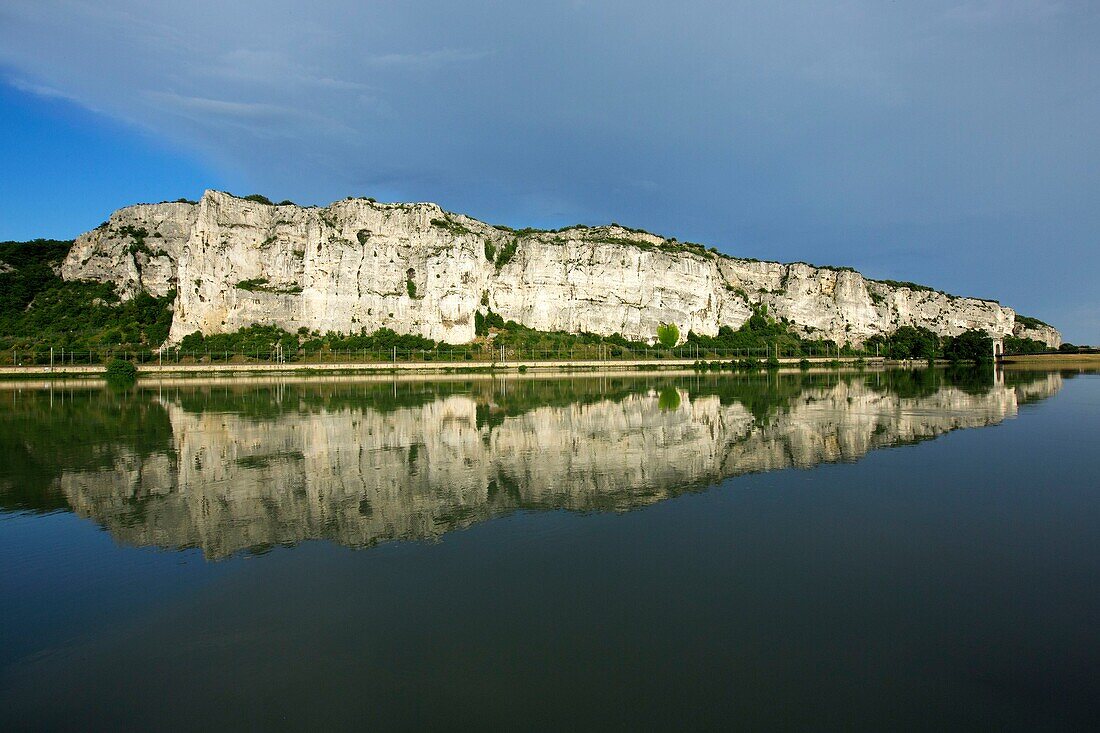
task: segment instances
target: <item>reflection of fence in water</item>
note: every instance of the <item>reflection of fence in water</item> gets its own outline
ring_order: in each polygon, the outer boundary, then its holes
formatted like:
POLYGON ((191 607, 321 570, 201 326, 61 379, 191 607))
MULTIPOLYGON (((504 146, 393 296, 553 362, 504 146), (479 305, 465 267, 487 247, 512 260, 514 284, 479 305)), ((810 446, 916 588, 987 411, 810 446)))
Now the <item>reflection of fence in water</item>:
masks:
POLYGON ((150 350, 116 349, 74 350, 61 347, 44 350, 25 350, 13 349, 0 352, 0 364, 22 366, 104 365, 113 359, 121 359, 139 364, 164 364, 249 363, 272 364, 292 362, 308 364, 456 362, 545 361, 578 361, 727 360, 745 358, 765 360, 771 356, 782 358, 802 358, 875 357, 875 352, 856 349, 815 348, 789 349, 774 346, 736 349, 705 348, 690 344, 669 349, 656 348, 634 349, 611 344, 591 344, 572 347, 568 349, 519 348, 493 346, 462 348, 416 349, 348 349, 287 353, 277 347, 270 351, 185 351, 176 349, 150 350))

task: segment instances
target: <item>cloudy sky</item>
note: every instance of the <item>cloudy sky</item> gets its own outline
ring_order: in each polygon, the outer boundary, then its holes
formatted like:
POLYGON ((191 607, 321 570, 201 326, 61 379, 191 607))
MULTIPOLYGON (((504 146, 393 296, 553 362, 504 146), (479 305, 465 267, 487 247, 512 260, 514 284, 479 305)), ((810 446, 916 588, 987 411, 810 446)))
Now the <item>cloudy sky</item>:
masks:
POLYGON ((990 297, 1059 326, 1073 342, 1100 343, 1100 3, 1089 0, 742 2, 443 2, 436 0, 317 2, 290 1, 154 3, 143 0, 3 0, 0 14, 0 238, 73 237, 128 203, 198 196, 206 187, 321 204, 349 195, 432 202, 499 224, 544 226, 615 221, 711 245, 738 256, 854 266, 872 277, 914 280, 962 294, 990 297))

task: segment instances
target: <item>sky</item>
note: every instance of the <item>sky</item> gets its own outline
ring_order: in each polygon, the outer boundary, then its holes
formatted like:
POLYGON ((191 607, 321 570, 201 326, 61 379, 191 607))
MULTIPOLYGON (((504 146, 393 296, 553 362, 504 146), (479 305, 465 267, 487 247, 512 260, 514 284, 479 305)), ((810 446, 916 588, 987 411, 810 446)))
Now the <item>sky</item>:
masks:
POLYGON ((991 298, 1058 326, 1073 343, 1100 343, 1100 3, 1090 0, 739 2, 595 2, 291 1, 154 3, 143 0, 3 0, 0 17, 0 239, 72 238, 129 203, 199 197, 207 187, 319 205, 351 195, 394 201, 428 201, 497 224, 544 227, 615 222, 717 247, 730 255, 855 267, 870 277, 918 281, 957 294, 991 298))

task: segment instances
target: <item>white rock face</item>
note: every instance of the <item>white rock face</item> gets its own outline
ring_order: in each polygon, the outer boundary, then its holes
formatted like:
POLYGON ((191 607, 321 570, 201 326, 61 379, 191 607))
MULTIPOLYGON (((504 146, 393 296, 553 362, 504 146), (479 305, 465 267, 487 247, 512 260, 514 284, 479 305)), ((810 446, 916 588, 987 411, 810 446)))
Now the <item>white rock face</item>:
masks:
POLYGON ((219 409, 195 412, 169 396, 161 401, 171 424, 170 447, 143 456, 121 446, 105 453, 114 457, 111 465, 64 472, 57 483, 73 510, 107 528, 118 540, 131 544, 202 548, 208 557, 224 557, 246 548, 325 538, 358 548, 389 540, 432 538, 520 508, 626 511, 749 473, 856 460, 878 448, 930 439, 956 429, 993 425, 1017 414, 1019 402, 1047 398, 1062 387, 1061 375, 1050 374, 1021 388, 997 384, 978 394, 949 385, 925 396, 903 397, 856 379, 805 388, 762 421, 740 402, 678 389, 672 406, 654 389, 619 398, 541 406, 487 421, 495 406, 470 394, 449 395, 418 406, 376 411, 368 400, 332 409, 315 407, 258 418, 219 409))
POLYGON ((229 332, 257 323, 354 334, 384 327, 449 343, 466 343, 474 339, 474 313, 488 309, 531 328, 653 339, 660 323, 675 323, 681 331, 715 336, 720 326, 740 327, 760 303, 776 318, 787 318, 802 335, 856 344, 904 325, 923 326, 945 336, 980 328, 995 336, 1024 335, 1058 347, 1061 335, 1051 327, 1026 328, 1016 322, 1014 311, 995 302, 870 281, 855 271, 740 259, 617 226, 572 228, 557 232, 511 232, 426 204, 385 204, 351 198, 323 208, 267 205, 209 190, 198 204, 172 203, 132 206, 116 212, 106 224, 78 238, 62 268, 62 277, 113 282, 125 299, 144 289, 159 297, 176 290, 170 342, 198 330, 207 334, 229 332), (141 244, 133 232, 146 230, 141 244))

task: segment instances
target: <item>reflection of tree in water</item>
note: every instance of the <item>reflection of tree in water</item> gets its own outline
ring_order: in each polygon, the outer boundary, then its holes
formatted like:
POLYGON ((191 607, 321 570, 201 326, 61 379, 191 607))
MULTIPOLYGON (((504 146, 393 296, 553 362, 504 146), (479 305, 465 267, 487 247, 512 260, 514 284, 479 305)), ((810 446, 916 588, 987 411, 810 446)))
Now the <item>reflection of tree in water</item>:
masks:
POLYGON ((57 484, 63 470, 97 471, 112 468, 121 453, 142 459, 154 454, 168 454, 173 450, 171 424, 164 406, 146 396, 83 388, 79 389, 35 390, 0 392, 3 406, 0 410, 0 508, 47 511, 69 507, 57 484))
POLYGON ((1020 402, 1053 394, 1061 383, 1058 375, 1006 376, 1000 385, 982 376, 939 371, 859 374, 663 375, 588 375, 550 379, 480 378, 418 381, 233 384, 148 388, 123 396, 95 389, 8 394, 0 419, 0 500, 6 509, 72 509, 108 527, 119 539, 134 544, 202 548, 209 557, 326 537, 356 547, 391 539, 430 537, 517 509, 628 510, 745 473, 859 458, 873 448, 925 440, 954 428, 992 424, 1013 413, 1020 402))
POLYGON ((658 400, 658 405, 661 410, 667 411, 680 409, 681 399, 679 391, 674 386, 667 386, 661 389, 658 400))

